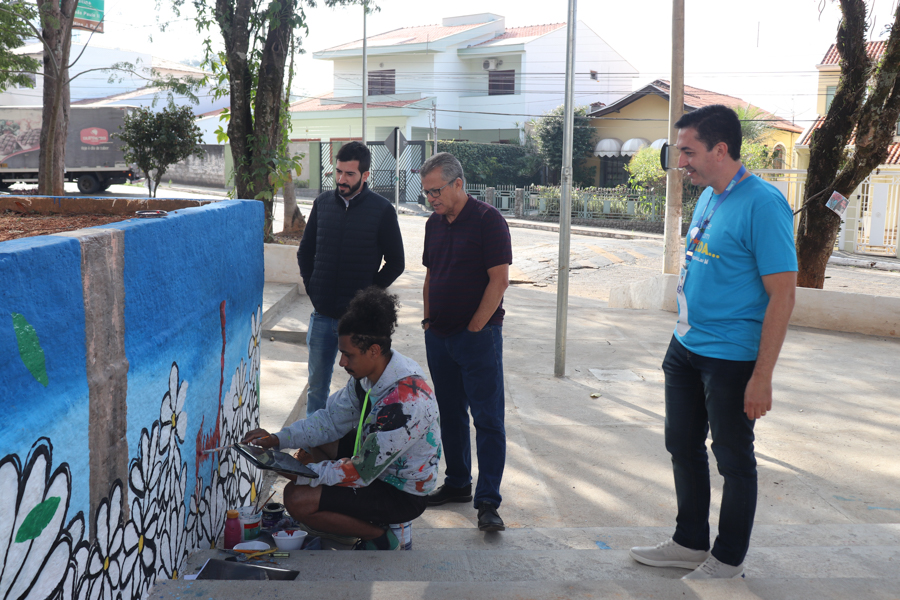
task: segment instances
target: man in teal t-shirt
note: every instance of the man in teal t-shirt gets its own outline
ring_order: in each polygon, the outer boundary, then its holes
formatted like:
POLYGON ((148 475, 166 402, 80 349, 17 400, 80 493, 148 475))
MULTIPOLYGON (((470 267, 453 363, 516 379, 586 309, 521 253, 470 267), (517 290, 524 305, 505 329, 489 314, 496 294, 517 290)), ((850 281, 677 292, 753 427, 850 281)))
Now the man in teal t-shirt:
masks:
POLYGON ((776 187, 748 173, 740 161, 741 134, 738 116, 728 107, 714 104, 684 115, 676 124, 680 154, 679 164, 694 185, 707 186, 696 205, 686 242, 686 256, 677 285, 678 321, 663 364, 666 408, 665 441, 672 458, 677 502, 676 530, 672 538, 656 546, 631 548, 631 557, 645 565, 694 569, 684 579, 737 578, 743 576, 743 563, 749 544, 757 500, 757 474, 754 450, 754 422, 772 409, 772 377, 794 304, 797 265, 791 208, 776 187), (717 538, 710 552, 709 529, 710 482, 706 439, 709 432, 718 469, 724 480, 717 538))

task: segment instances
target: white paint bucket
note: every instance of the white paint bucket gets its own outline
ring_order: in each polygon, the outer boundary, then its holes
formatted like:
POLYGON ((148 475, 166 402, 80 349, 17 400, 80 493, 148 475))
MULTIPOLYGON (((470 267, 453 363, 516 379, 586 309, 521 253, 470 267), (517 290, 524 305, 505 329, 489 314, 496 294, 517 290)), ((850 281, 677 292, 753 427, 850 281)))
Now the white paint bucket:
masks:
POLYGON ((261 525, 262 511, 253 506, 246 506, 238 509, 242 533, 242 540, 247 541, 256 539, 260 533, 261 525))

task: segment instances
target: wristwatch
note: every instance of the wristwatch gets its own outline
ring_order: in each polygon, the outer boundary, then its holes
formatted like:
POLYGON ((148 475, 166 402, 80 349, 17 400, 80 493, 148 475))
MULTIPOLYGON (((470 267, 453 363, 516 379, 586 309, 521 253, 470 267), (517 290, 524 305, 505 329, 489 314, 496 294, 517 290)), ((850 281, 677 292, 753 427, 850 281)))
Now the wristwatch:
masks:
POLYGON ((433 321, 429 318, 425 318, 421 320, 421 325, 424 331, 425 327, 428 325, 433 321))

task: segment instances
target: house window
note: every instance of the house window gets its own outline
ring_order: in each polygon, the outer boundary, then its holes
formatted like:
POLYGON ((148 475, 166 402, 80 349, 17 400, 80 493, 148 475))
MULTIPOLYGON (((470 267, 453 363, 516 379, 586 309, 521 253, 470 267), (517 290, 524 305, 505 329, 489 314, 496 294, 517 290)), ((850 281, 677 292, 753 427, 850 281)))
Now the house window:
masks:
POLYGON ((780 144, 775 147, 772 154, 773 166, 774 169, 785 169, 785 148, 780 144))
POLYGON ((836 86, 826 86, 826 102, 825 109, 826 113, 829 110, 834 98, 836 91, 836 86))
POLYGON ((392 95, 396 93, 396 77, 394 69, 386 70, 372 71, 368 73, 368 94, 372 96, 385 95, 392 95))
POLYGON ((501 71, 489 71, 489 95, 510 95, 515 93, 515 70, 505 70, 501 71))
POLYGON ((602 157, 601 160, 600 170, 599 187, 604 188, 611 188, 627 183, 629 175, 624 166, 629 162, 630 157, 602 157))

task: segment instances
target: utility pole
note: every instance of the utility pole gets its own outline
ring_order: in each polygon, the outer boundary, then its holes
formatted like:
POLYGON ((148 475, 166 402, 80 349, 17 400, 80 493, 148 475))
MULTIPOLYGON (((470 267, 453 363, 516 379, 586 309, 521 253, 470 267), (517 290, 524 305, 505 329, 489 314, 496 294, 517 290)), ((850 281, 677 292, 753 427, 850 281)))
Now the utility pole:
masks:
POLYGON ((367 1, 363 1, 363 8, 364 15, 363 22, 363 39, 362 62, 363 64, 362 73, 362 143, 366 145, 367 141, 367 80, 368 76, 367 63, 367 1))
POLYGON ((432 108, 433 120, 433 155, 438 153, 438 130, 436 108, 436 97, 435 97, 432 108))
POLYGON ((395 127, 395 147, 394 151, 395 159, 395 209, 399 214, 400 192, 400 157, 401 159, 400 150, 400 131, 399 127, 395 127))
POLYGON ((566 66, 563 151, 561 175, 561 193, 560 204, 557 308, 554 376, 565 377, 568 294, 570 254, 570 242, 573 144, 574 124, 574 86, 576 19, 576 0, 568 0, 566 66))
MULTIPOLYGON (((678 151, 674 149, 678 134, 673 124, 683 115, 684 99, 684 28, 685 24, 684 9, 684 0, 673 0, 672 32, 671 81, 669 97, 669 127, 668 142, 672 150, 669 154, 669 166, 677 159, 678 151)), ((681 169, 670 168, 666 171, 667 175, 666 198, 666 210, 664 226, 664 258, 663 273, 678 274, 682 263, 681 249, 682 235, 682 185, 683 173, 681 169)))

